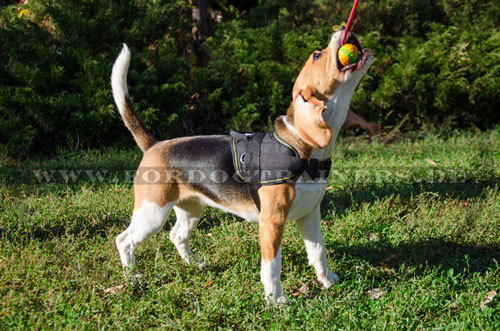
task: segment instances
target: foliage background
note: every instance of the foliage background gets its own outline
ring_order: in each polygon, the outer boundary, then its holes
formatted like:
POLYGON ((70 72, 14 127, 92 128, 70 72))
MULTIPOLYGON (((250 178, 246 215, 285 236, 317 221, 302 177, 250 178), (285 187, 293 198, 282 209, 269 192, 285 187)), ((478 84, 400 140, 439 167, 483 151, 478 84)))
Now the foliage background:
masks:
MULTIPOLYGON (((129 75, 130 92, 136 109, 146 124, 160 139, 192 134, 225 133, 231 128, 242 130, 265 130, 271 127, 273 117, 286 112, 294 79, 309 53, 326 45, 331 35, 348 17, 353 1, 260 0, 247 2, 224 0, 209 1, 209 37, 203 46, 210 58, 207 66, 197 68, 192 43, 192 8, 187 1, 57 0, 33 0, 28 2, 0 1, 0 154, 15 156, 52 152, 55 146, 72 149, 132 143, 131 138, 115 113, 109 83, 111 66, 124 41, 133 51, 129 75)), ((384 0, 359 2, 354 28, 364 46, 372 49, 377 59, 353 98, 352 109, 371 120, 380 122, 388 129, 443 128, 490 128, 499 122, 500 97, 500 8, 496 1, 480 0, 467 1, 449 0, 384 0)))

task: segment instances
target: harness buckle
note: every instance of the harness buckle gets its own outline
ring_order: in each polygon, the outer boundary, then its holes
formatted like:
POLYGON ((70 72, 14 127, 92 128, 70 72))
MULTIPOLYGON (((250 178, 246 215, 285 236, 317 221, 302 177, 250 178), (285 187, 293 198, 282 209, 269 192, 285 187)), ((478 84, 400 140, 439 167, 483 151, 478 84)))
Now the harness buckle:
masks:
POLYGON ((319 160, 315 158, 309 158, 308 160, 307 167, 306 171, 311 179, 315 179, 317 174, 317 169, 319 160))
POLYGON ((325 179, 328 178, 329 175, 331 170, 332 163, 331 159, 327 159, 326 169, 325 174, 325 179))

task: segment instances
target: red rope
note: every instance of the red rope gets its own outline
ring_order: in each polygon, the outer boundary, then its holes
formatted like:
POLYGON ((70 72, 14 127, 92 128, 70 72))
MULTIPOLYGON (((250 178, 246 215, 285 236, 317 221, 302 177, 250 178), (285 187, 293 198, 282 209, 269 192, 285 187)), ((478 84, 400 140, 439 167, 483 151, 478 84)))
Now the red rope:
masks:
POLYGON ((359 0, 354 0, 354 2, 348 21, 346 27, 344 31, 343 37, 340 44, 342 46, 344 45, 346 37, 348 33, 353 17, 359 0))

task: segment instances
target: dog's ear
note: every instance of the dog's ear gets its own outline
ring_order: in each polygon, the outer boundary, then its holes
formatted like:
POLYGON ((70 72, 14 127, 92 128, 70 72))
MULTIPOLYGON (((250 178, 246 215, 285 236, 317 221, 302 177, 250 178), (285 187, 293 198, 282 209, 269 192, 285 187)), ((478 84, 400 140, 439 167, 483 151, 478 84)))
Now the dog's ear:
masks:
POLYGON ((327 147, 331 140, 332 136, 331 128, 326 123, 323 118, 322 114, 326 107, 322 101, 316 99, 315 102, 307 102, 302 95, 298 95, 294 101, 294 123, 300 137, 308 144, 316 148, 323 148, 327 147))

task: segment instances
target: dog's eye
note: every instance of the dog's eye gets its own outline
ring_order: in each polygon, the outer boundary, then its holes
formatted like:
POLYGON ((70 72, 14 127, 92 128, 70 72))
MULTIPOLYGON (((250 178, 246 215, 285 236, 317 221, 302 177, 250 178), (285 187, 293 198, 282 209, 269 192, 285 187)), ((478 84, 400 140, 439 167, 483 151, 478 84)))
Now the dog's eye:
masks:
POLYGON ((313 61, 315 61, 321 57, 322 53, 320 52, 315 52, 313 55, 313 61))

